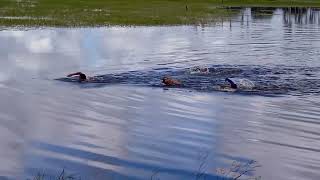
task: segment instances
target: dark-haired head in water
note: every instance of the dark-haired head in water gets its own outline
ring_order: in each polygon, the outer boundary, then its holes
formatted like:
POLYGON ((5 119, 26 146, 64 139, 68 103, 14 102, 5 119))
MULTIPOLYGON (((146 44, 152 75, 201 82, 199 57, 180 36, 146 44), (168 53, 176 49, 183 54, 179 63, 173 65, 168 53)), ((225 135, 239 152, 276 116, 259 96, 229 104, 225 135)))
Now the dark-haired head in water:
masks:
POLYGON ((79 80, 79 82, 88 81, 88 79, 86 75, 84 73, 80 72, 75 72, 77 73, 72 73, 66 76, 69 77, 78 76, 79 80))
POLYGON ((236 86, 238 85, 234 83, 231 79, 227 78, 226 77, 225 81, 230 83, 230 87, 233 89, 237 89, 238 87, 236 86))
POLYGON ((179 86, 183 84, 179 81, 170 77, 166 76, 167 77, 162 78, 162 83, 166 86, 179 86))

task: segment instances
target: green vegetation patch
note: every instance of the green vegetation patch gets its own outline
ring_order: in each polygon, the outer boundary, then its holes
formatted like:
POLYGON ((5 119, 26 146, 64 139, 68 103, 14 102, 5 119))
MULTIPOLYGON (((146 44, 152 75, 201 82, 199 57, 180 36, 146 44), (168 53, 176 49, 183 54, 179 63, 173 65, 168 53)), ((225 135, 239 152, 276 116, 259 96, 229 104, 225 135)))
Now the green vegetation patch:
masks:
POLYGON ((82 26, 95 26, 118 25, 170 25, 193 24, 204 24, 216 21, 222 17, 227 17, 233 14, 234 12, 223 7, 258 6, 280 7, 297 6, 320 7, 320 0, 0 0, 0 26, 61 26, 65 27, 82 26))

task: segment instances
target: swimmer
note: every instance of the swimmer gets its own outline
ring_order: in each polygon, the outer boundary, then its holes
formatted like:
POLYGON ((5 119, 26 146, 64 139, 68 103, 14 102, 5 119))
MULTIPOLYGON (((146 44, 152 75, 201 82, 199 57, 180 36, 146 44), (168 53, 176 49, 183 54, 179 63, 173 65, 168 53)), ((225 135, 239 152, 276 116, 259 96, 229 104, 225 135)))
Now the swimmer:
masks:
POLYGON ((227 78, 224 80, 230 84, 230 88, 236 90, 246 90, 244 91, 253 90, 255 88, 255 84, 251 81, 247 79, 233 79, 227 78))
POLYGON ((224 80, 229 83, 230 83, 230 87, 233 89, 237 89, 238 88, 237 84, 232 81, 231 79, 227 78, 224 80))
POLYGON ((190 69, 190 73, 193 74, 197 73, 198 75, 198 73, 203 74, 208 74, 210 72, 209 68, 205 67, 201 67, 198 66, 194 67, 190 69))
POLYGON ((166 86, 180 86, 183 84, 181 82, 177 80, 170 77, 166 77, 168 76, 164 77, 162 80, 162 83, 166 86))
POLYGON ((75 72, 77 73, 72 73, 66 76, 69 77, 73 77, 78 76, 79 80, 78 78, 79 82, 86 82, 91 80, 92 78, 86 76, 84 73, 80 72, 75 72))
POLYGON ((205 67, 204 68, 200 67, 196 67, 195 70, 201 73, 209 73, 209 68, 205 67))

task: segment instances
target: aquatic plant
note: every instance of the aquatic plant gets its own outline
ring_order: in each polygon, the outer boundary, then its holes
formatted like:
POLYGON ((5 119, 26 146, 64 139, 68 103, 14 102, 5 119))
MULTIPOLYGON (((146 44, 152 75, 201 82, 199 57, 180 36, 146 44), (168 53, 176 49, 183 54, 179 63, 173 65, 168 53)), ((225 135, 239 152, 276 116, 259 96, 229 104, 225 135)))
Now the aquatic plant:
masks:
POLYGON ((64 169, 63 169, 59 175, 55 177, 50 176, 45 174, 44 172, 38 172, 36 176, 35 176, 31 179, 26 179, 29 180, 48 180, 46 179, 55 180, 80 180, 81 178, 76 176, 75 174, 70 174, 66 173, 64 169))
MULTIPOLYGON (((217 168, 216 171, 217 174, 222 176, 226 178, 226 179, 237 180, 246 175, 253 172, 257 167, 261 167, 260 166, 257 162, 258 161, 251 160, 251 161, 244 163, 239 162, 235 161, 232 163, 231 167, 225 168, 217 168)), ((261 176, 257 176, 259 177, 251 177, 250 179, 258 180, 261 179, 261 176)))
MULTIPOLYGON (((260 166, 257 162, 257 161, 252 160, 245 163, 240 163, 242 162, 234 161, 231 166, 232 167, 222 168, 217 168, 215 171, 217 180, 238 180, 243 177, 249 175, 249 179, 254 180, 260 180, 262 176, 251 176, 252 172, 258 167, 260 167, 260 166)), ((59 175, 55 177, 49 176, 42 172, 38 172, 36 176, 35 176, 31 179, 26 179, 29 180, 78 180, 82 179, 74 174, 65 173, 67 172, 63 169, 59 175)), ((204 168, 206 163, 206 160, 208 156, 208 154, 206 154, 201 157, 200 158, 201 162, 197 171, 195 174, 195 180, 207 179, 206 178, 206 173, 204 168)), ((154 171, 150 177, 150 180, 160 180, 162 179, 157 176, 161 173, 159 169, 155 171, 154 171)))

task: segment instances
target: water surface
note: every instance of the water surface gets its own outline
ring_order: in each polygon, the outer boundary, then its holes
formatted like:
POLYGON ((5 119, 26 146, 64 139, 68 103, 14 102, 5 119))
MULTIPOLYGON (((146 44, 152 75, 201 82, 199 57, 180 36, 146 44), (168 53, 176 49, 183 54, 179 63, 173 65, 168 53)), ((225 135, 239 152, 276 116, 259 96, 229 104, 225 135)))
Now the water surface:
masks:
POLYGON ((49 175, 56 175, 63 169, 84 179, 148 179, 152 178, 167 179, 214 179, 219 176, 216 172, 216 168, 229 168, 234 161, 245 163, 253 160, 262 165, 250 176, 260 176, 264 179, 319 179, 320 160, 318 155, 320 151, 319 140, 320 120, 319 77, 320 64, 318 60, 320 54, 319 11, 315 9, 269 9, 256 8, 239 10, 238 16, 205 26, 153 27, 121 27, 70 29, 51 28, 35 29, 6 29, 0 32, 0 98, 1 160, 0 169, 1 179, 25 179, 43 171, 49 175), (224 83, 226 77, 243 78, 248 79, 260 88, 246 93, 234 92, 221 92, 213 87, 224 83), (74 71, 83 71, 89 75, 106 77, 102 83, 81 84, 54 80, 74 71), (184 88, 164 88, 159 81, 165 75, 170 75, 185 82, 188 86, 184 88), (210 67, 210 74, 190 73, 189 69, 196 66, 210 67))

